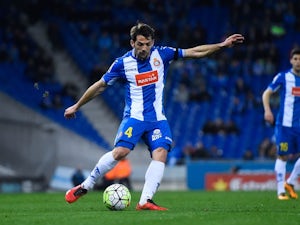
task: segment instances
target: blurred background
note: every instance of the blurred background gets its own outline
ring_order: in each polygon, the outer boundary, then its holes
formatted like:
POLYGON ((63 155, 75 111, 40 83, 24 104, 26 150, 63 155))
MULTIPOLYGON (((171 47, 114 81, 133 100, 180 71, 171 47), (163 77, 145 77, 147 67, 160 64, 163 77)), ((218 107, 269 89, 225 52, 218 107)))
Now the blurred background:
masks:
MULTIPOLYGON (((171 65, 168 75, 165 92, 165 111, 173 132, 174 148, 168 157, 165 179, 166 189, 204 188, 203 177, 194 178, 198 168, 193 167, 198 161, 211 162, 214 168, 224 163, 228 166, 223 171, 239 168, 247 164, 272 170, 276 152, 273 137, 273 127, 264 123, 261 95, 268 84, 278 72, 289 68, 289 52, 294 47, 299 46, 300 36, 300 4, 298 0, 253 0, 249 1, 231 0, 179 0, 175 2, 170 0, 64 0, 44 0, 8 1, 0 0, 0 7, 0 153, 0 192, 23 192, 53 190, 65 190, 71 186, 71 176, 76 169, 80 169, 87 175, 101 155, 112 148, 115 135, 122 116, 124 104, 122 84, 118 83, 107 90, 95 100, 84 106, 75 120, 68 121, 63 118, 64 109, 74 103, 89 85, 101 78, 116 57, 120 56, 130 50, 129 39, 129 30, 138 21, 147 23, 156 29, 156 45, 186 48, 202 44, 220 42, 228 35, 234 33, 242 33, 246 39, 245 44, 228 49, 201 60, 177 61, 171 65)), ((133 170, 131 177, 134 188, 139 189, 143 181, 143 176, 149 161, 149 154, 141 142, 129 157, 133 170)), ((277 110, 279 101, 278 96, 274 96, 271 103, 275 114, 277 110)))

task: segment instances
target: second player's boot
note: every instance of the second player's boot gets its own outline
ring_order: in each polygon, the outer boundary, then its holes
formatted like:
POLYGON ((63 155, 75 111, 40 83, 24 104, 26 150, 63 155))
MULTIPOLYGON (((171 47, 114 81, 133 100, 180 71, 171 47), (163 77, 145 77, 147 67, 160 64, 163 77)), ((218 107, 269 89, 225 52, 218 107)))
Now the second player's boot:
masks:
POLYGON ((286 181, 284 185, 286 191, 288 192, 291 198, 296 199, 298 198, 298 194, 296 193, 294 189, 294 185, 288 184, 286 181))

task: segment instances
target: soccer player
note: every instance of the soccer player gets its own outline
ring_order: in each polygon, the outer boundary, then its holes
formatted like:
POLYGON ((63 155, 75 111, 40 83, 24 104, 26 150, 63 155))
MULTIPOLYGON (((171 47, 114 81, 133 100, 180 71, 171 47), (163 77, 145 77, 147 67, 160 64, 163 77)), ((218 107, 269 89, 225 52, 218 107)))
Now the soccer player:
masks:
POLYGON ((154 203, 152 199, 159 186, 163 176, 167 154, 171 150, 172 138, 170 128, 164 113, 163 104, 163 92, 168 68, 170 63, 175 60, 182 58, 199 58, 207 56, 223 48, 230 47, 243 42, 244 38, 241 34, 234 34, 226 38, 223 42, 212 44, 202 45, 186 49, 154 46, 154 38, 155 32, 153 28, 146 24, 138 22, 130 31, 130 44, 132 49, 121 57, 116 59, 101 79, 90 86, 77 103, 66 109, 64 115, 66 119, 74 118, 77 110, 89 101, 104 91, 106 87, 113 84, 115 80, 120 79, 124 81, 126 90, 124 115, 116 136, 114 149, 101 157, 95 167, 87 178, 82 184, 75 187, 66 192, 65 198, 67 202, 72 203, 92 189, 97 179, 101 177, 115 166, 118 161, 126 157, 134 148, 137 142, 142 139, 148 147, 151 155, 152 159, 145 175, 145 181, 139 202, 136 207, 136 210, 167 210, 167 208, 161 207, 154 203))
POLYGON ((283 200, 287 200, 290 198, 297 199, 298 196, 294 189, 294 185, 300 172, 300 162, 299 157, 296 162, 290 175, 286 181, 286 165, 289 155, 299 153, 300 147, 300 49, 295 48, 291 52, 290 57, 290 61, 292 68, 284 72, 278 73, 263 93, 262 98, 264 110, 264 119, 272 125, 274 122, 274 117, 270 105, 270 98, 273 93, 280 90, 280 108, 276 120, 275 133, 277 149, 277 158, 275 164, 275 170, 277 182, 277 191, 278 199, 283 200), (289 196, 285 194, 287 190, 289 196))

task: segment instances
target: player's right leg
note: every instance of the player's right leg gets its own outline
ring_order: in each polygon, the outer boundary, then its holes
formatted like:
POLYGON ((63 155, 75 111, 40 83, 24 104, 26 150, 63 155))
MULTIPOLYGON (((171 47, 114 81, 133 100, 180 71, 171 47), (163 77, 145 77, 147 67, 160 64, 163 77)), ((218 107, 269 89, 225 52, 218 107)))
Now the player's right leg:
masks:
POLYGON ((93 188, 97 180, 102 177, 110 170, 116 165, 119 159, 126 156, 130 151, 129 149, 120 147, 116 147, 113 151, 108 152, 101 157, 96 165, 89 175, 83 183, 75 187, 74 187, 66 192, 65 199, 68 203, 72 203, 76 201, 82 196, 87 193, 87 191, 93 188))
POLYGON ((284 186, 286 171, 286 162, 279 158, 277 158, 275 164, 276 179, 277 183, 277 191, 278 199, 281 200, 287 200, 290 198, 286 195, 284 186))
POLYGON ((65 199, 68 203, 72 203, 78 200, 79 198, 87 193, 87 189, 82 188, 81 185, 78 185, 67 191, 65 195, 65 199))
POLYGON ((89 190, 93 188, 97 180, 102 177, 116 165, 120 159, 125 158, 130 152, 134 147, 137 142, 140 138, 143 133, 143 127, 141 122, 135 119, 129 118, 125 118, 121 123, 118 130, 115 141, 115 147, 112 151, 108 152, 101 157, 96 165, 90 174, 87 178, 79 187, 77 186, 71 189, 66 192, 65 198, 67 202, 72 203, 78 200, 82 196, 89 190), (78 194, 77 191, 80 192, 86 192, 83 194, 78 194), (87 191, 82 191, 82 189, 85 190, 87 191))
POLYGON ((286 166, 289 154, 292 154, 293 150, 291 146, 293 146, 292 141, 292 132, 291 128, 278 125, 275 127, 275 131, 277 150, 277 158, 275 164, 275 169, 277 185, 277 191, 278 199, 281 200, 286 200, 290 198, 287 194, 286 196, 285 186, 286 170, 286 166))

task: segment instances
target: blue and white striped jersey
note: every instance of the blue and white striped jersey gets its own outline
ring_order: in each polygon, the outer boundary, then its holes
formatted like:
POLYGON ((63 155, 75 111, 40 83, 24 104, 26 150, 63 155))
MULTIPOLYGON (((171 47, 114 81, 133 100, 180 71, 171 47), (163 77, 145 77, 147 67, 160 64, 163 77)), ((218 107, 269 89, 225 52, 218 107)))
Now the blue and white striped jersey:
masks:
MULTIPOLYGON (((147 60, 140 60, 134 57, 134 50, 131 50, 121 57, 116 59, 110 67, 108 71, 102 77, 107 84, 111 85, 118 79, 125 81, 125 108, 123 117, 129 117, 137 119, 141 121, 155 121, 166 120, 163 107, 163 93, 168 67, 174 58, 176 50, 175 48, 167 47, 159 47, 155 46, 151 49, 150 56, 147 60)), ((178 49, 178 58, 182 58, 184 54, 184 49, 178 49)))
POLYGON ((287 71, 280 73, 276 75, 271 83, 268 87, 274 91, 280 90, 280 107, 279 111, 277 115, 276 124, 288 127, 300 127, 300 77, 294 74, 291 69, 287 71))

